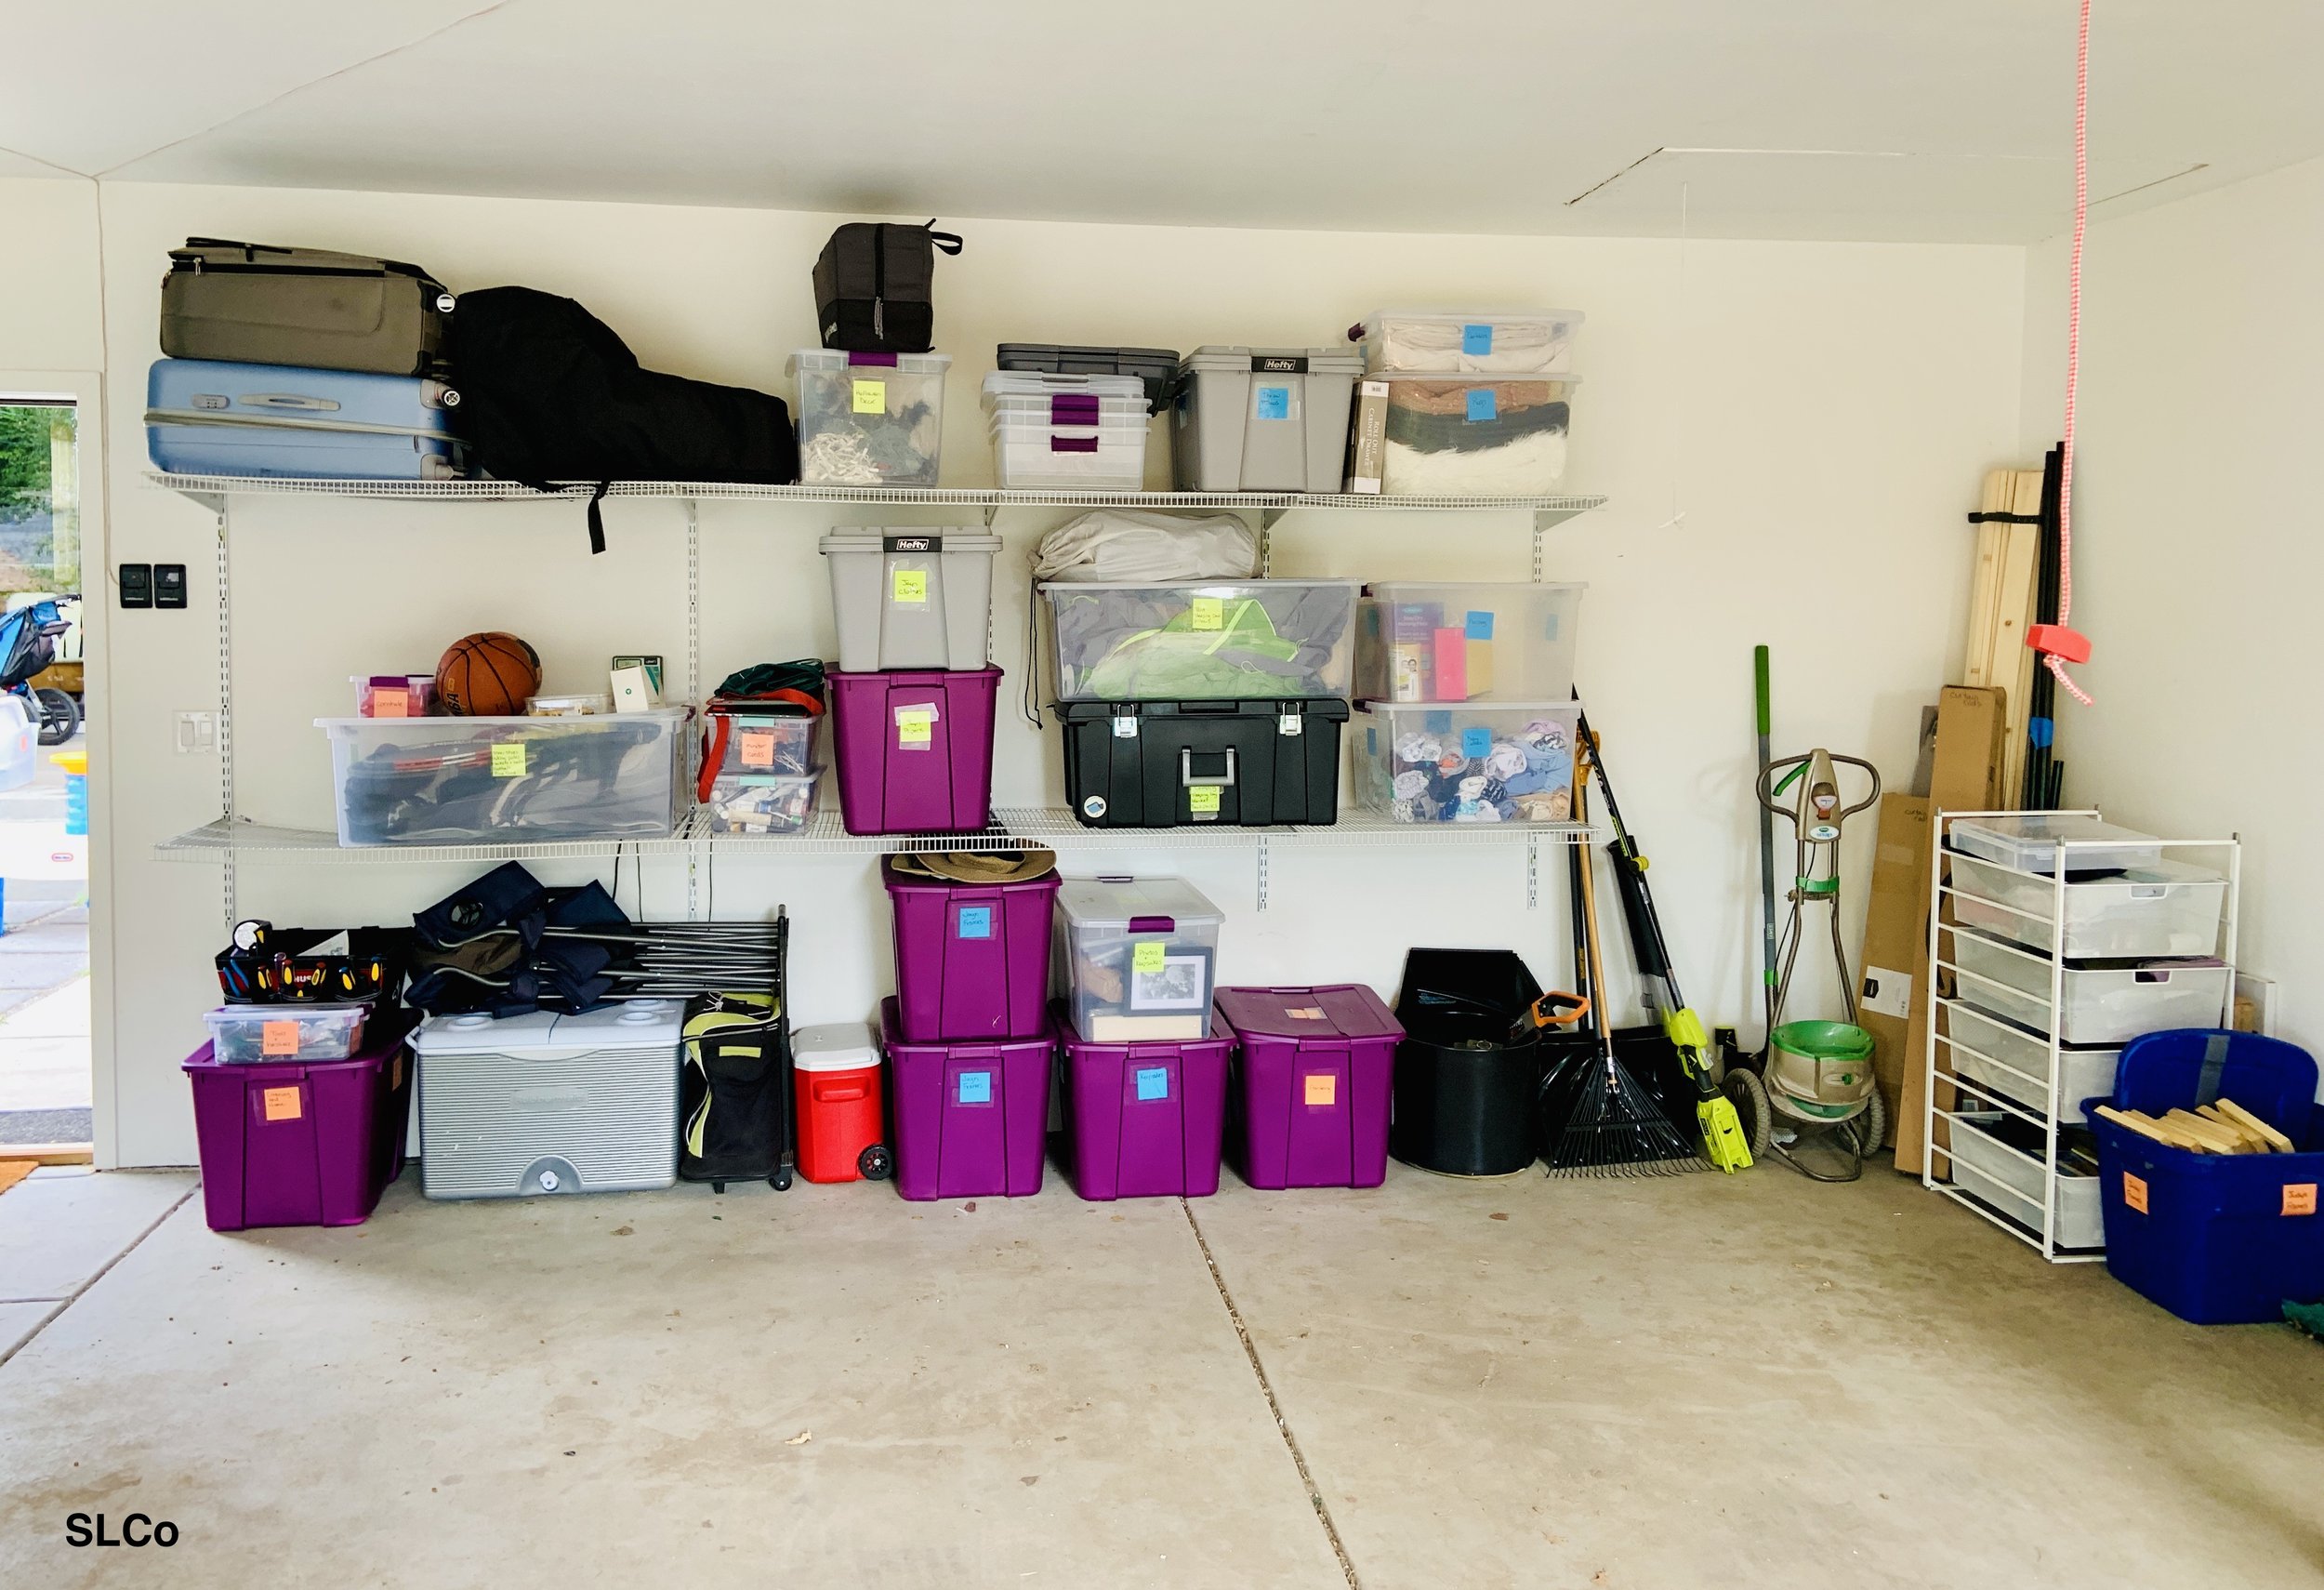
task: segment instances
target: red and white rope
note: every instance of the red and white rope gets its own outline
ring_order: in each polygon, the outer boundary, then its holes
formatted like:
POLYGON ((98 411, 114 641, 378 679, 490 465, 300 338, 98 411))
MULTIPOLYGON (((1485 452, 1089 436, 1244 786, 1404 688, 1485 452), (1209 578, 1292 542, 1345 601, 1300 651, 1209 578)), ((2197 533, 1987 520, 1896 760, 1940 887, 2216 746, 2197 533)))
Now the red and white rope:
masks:
MULTIPOLYGON (((2075 113, 2075 207, 2069 271, 2068 334, 2060 486, 2059 602, 2056 622, 2061 628, 2069 626, 2072 603, 2071 549, 2072 493, 2080 324, 2082 264, 2089 203, 2087 152, 2089 41, 2091 0, 2081 0, 2077 51, 2075 113)), ((2080 705, 2091 706, 2093 699, 2070 678, 2061 658, 2051 654, 2042 659, 2060 685, 2080 705)))

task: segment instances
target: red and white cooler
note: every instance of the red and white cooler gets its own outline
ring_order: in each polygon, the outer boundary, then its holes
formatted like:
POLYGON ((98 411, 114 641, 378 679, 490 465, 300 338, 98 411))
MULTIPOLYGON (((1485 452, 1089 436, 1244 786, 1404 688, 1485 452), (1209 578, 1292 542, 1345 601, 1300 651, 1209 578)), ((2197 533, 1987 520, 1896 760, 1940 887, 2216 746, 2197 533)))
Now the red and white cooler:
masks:
POLYGON ((813 1184, 887 1179, 893 1162, 883 1135, 883 1097, 880 1052, 866 1023, 838 1023, 802 1028, 792 1037, 797 1130, 796 1164, 800 1174, 813 1184))

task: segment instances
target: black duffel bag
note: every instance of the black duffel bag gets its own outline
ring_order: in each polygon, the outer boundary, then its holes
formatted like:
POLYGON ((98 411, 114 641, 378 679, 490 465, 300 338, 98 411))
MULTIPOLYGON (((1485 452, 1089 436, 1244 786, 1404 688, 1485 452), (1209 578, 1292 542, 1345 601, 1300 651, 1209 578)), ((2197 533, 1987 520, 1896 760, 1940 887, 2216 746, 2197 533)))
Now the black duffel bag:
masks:
POLYGON ((527 288, 506 286, 462 294, 449 341, 452 384, 457 394, 455 424, 475 466, 492 476, 545 489, 575 482, 598 486, 588 509, 592 551, 605 548, 598 500, 614 481, 689 481, 746 484, 792 484, 799 477, 797 441, 785 402, 754 390, 721 386, 643 369, 616 334, 575 301, 527 288))
POLYGON ((828 349, 852 351, 924 352, 932 349, 932 289, 935 254, 958 255, 963 245, 959 235, 935 231, 933 219, 923 225, 856 222, 840 225, 826 243, 812 270, 812 285, 823 345, 828 349))

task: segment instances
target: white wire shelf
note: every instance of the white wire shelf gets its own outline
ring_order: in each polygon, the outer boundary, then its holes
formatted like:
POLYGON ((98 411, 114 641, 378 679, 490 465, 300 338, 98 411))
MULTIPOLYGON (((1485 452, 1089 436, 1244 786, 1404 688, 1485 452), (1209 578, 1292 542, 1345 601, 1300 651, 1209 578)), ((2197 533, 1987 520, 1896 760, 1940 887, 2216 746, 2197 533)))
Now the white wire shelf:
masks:
MULTIPOLYGON (((1528 511, 1544 523, 1604 507, 1605 496, 1559 494, 1508 497, 1446 496, 1376 496, 1259 492, 1099 492, 814 485, 780 485, 696 482, 615 482, 606 489, 609 497, 992 508, 1013 507, 1104 507, 1185 510, 1225 509, 1444 511, 1528 511)), ((202 475, 147 470, 149 484, 201 499, 249 496, 333 497, 403 500, 495 501, 579 500, 592 495, 594 484, 563 484, 546 494, 516 483, 487 480, 362 481, 202 475)))
POLYGON ((759 835, 709 832, 706 814, 696 810, 672 836, 642 839, 603 838, 533 843, 342 846, 334 832, 213 821, 157 844, 156 858, 168 861, 306 864, 400 865, 682 855, 697 847, 710 855, 769 859, 784 856, 949 852, 1036 846, 1061 851, 1153 849, 1248 849, 1281 842, 1312 848, 1559 845, 1591 841, 1599 830, 1578 824, 1405 824, 1366 812, 1346 812, 1335 825, 1258 828, 1193 826, 1163 829, 1092 828, 1082 826, 1066 808, 996 808, 993 826, 981 833, 864 836, 847 834, 838 810, 819 809, 799 833, 759 835))

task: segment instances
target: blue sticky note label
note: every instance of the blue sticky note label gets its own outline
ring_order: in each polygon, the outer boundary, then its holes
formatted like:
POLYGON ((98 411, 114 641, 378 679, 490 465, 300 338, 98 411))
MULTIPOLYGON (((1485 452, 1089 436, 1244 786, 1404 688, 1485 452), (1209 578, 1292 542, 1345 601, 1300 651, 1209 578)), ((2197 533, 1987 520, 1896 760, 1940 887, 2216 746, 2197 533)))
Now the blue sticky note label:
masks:
POLYGON ((1471 726, 1461 730, 1461 749, 1464 757, 1471 760, 1477 760, 1487 756, 1491 749, 1491 735, 1489 729, 1480 726, 1471 726))
POLYGON ((1137 1099, 1142 1102, 1167 1099, 1169 1074, 1166 1067, 1142 1067, 1137 1070, 1134 1077, 1137 1099))
POLYGON ((1366 749, 1367 756, 1377 756, 1379 749, 1378 733, 1376 727, 1367 725, 1366 731, 1366 749))
POLYGON ((992 1073, 988 1071, 965 1071, 958 1074, 957 1091, 957 1102, 963 1105, 983 1105, 992 1103, 992 1073))
POLYGON ((1462 353, 1471 356, 1487 355, 1492 351, 1493 329, 1489 324, 1464 324, 1462 327, 1462 353))
POLYGON ((1289 418, 1290 405, 1290 389, 1287 386, 1262 386, 1257 388, 1255 392, 1256 417, 1262 420, 1281 420, 1289 418))
POLYGON ((993 935, 993 909, 990 906, 961 907, 957 914, 957 935, 962 939, 990 939, 993 935))
POLYGON ((1490 611, 1470 610, 1465 615, 1465 639, 1472 641, 1491 642, 1494 632, 1494 614, 1490 611))
POLYGON ((1433 735, 1442 735, 1451 732, 1451 713, 1447 710, 1430 710, 1423 714, 1424 732, 1433 735))
POLYGON ((1476 388, 1466 391, 1466 419, 1471 422, 1491 421, 1498 418, 1497 394, 1492 388, 1476 388))

